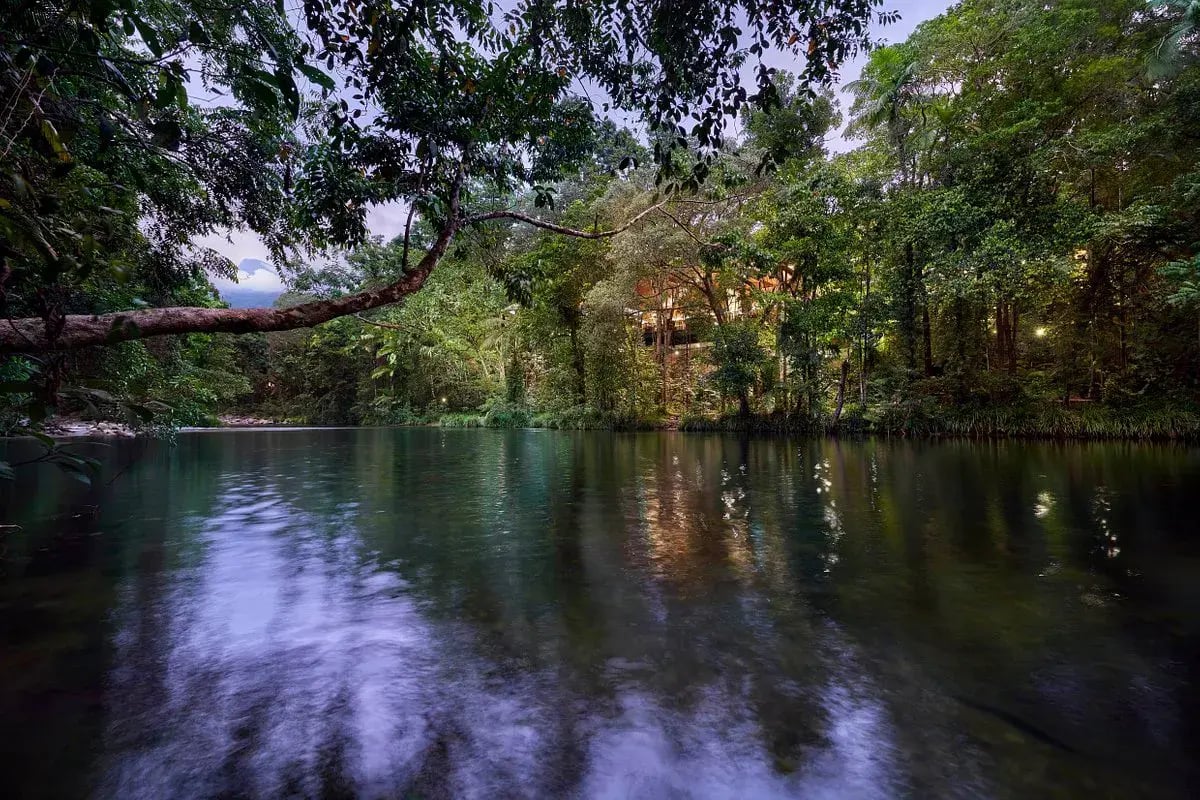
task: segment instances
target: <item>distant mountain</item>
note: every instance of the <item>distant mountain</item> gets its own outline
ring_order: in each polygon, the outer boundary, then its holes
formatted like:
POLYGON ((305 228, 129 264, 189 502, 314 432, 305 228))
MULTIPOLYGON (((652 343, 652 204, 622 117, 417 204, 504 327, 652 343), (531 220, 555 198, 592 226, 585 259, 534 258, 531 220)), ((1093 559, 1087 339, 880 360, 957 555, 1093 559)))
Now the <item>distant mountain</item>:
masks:
POLYGON ((222 299, 233 308, 271 307, 286 289, 276 272, 269 264, 258 259, 248 258, 242 260, 238 266, 236 282, 223 278, 214 278, 212 282, 222 299))

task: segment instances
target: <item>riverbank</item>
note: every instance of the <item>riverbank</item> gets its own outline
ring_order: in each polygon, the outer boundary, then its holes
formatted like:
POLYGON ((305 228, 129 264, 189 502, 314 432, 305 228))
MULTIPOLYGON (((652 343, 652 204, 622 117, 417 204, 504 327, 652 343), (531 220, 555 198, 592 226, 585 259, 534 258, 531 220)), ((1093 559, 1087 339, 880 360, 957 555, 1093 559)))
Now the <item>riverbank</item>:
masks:
MULTIPOLYGON (((485 413, 454 412, 416 416, 381 426, 464 428, 637 431, 678 431, 698 433, 746 433, 759 435, 822 436, 878 436, 907 438, 1032 439, 1165 441, 1200 441, 1200 412, 1173 408, 1131 408, 1042 406, 983 409, 945 409, 883 413, 871 417, 853 412, 845 414, 837 426, 815 425, 792 415, 717 416, 691 415, 649 418, 637 418, 601 412, 586 406, 539 414, 525 408, 495 407, 485 413)), ((127 438, 154 433, 112 420, 87 420, 75 417, 58 417, 46 422, 41 432, 58 439, 90 437, 127 438)), ((213 417, 214 424, 193 428, 207 430, 270 427, 310 427, 298 420, 282 421, 252 414, 224 414, 213 417)), ((345 427, 377 427, 369 424, 345 427)))
POLYGON ((1200 413, 1189 409, 1154 407, 1115 408, 1093 405, 1078 408, 1048 405, 974 409, 923 408, 911 406, 875 410, 871 416, 854 411, 846 413, 835 427, 781 414, 740 416, 735 414, 719 416, 690 415, 647 419, 608 414, 584 407, 542 414, 510 409, 485 414, 451 413, 417 423, 444 427, 537 428, 572 430, 678 430, 686 432, 750 433, 760 435, 786 435, 881 436, 911 438, 955 438, 1182 441, 1200 441, 1200 413))

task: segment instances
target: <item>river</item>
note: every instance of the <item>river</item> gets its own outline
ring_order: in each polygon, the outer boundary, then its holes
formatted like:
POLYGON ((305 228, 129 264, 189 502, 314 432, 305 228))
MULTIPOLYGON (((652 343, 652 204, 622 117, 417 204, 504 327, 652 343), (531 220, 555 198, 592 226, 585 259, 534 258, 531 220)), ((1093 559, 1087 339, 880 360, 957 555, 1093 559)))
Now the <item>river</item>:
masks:
POLYGON ((20 524, 0 540, 0 788, 12 798, 561 798, 1186 797, 1200 777, 1200 452, 1180 446, 750 439, 671 433, 632 434, 425 429, 185 432, 176 442, 119 441, 93 451, 106 461, 105 484, 90 489, 48 466, 25 468, 0 488, 0 522, 20 524))

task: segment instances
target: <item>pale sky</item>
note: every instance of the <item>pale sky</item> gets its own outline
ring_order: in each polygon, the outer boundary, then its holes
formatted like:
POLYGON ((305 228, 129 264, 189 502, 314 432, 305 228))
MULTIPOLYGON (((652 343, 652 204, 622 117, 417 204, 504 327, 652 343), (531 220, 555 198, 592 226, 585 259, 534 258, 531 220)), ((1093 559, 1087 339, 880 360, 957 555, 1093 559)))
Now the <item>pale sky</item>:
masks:
MULTIPOLYGON (((228 236, 218 235, 196 238, 196 244, 211 248, 247 270, 239 269, 237 283, 223 278, 212 279, 214 284, 225 297, 231 292, 261 294, 277 294, 285 288, 276 273, 264 263, 243 263, 246 259, 269 262, 267 249, 255 234, 245 231, 233 231, 228 236)), ((902 17, 896 24, 877 29, 876 36, 882 43, 902 42, 919 24, 940 14, 953 4, 950 0, 885 0, 882 9, 899 11, 902 17)), ((402 231, 405 214, 402 204, 395 203, 370 209, 366 218, 370 233, 390 240, 402 231)), ((857 79, 865 60, 864 54, 843 66, 841 77, 843 84, 857 79)), ((856 143, 846 141, 839 133, 829 140, 829 148, 839 153, 851 149, 856 143)), ((781 57, 771 65, 794 72, 799 70, 794 61, 781 57)), ((850 99, 838 91, 844 113, 848 108, 850 99)))

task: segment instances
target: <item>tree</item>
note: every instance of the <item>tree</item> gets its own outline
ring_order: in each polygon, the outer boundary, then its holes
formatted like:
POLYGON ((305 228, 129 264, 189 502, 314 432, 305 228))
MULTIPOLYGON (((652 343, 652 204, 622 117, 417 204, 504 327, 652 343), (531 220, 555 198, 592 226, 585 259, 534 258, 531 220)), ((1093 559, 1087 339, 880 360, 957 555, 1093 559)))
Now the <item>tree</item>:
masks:
POLYGON ((711 375, 711 380, 724 395, 736 397, 739 403, 739 414, 746 418, 750 413, 749 392, 759 378, 761 370, 769 361, 769 355, 759 342, 761 328, 755 320, 736 320, 715 328, 711 357, 715 368, 711 375))
MULTIPOLYGON (((308 37, 293 28, 281 7, 254 4, 234 11, 186 0, 146 3, 66 0, 48 4, 20 4, 6 19, 4 80, 18 126, 4 154, 5 171, 19 175, 3 209, 7 224, 32 231, 9 257, 9 268, 47 300, 0 330, 0 349, 8 352, 62 350, 173 333, 266 331, 303 327, 394 302, 420 289, 458 230, 501 219, 534 221, 500 206, 472 213, 473 204, 529 187, 544 208, 553 198, 546 183, 589 149, 596 127, 595 105, 573 95, 575 82, 591 82, 608 97, 602 106, 642 115, 658 140, 653 154, 668 188, 694 188, 706 178, 723 137, 722 119, 747 105, 769 106, 776 98, 765 56, 771 48, 805 55, 801 86, 818 86, 868 41, 867 24, 878 0, 699 3, 680 16, 669 3, 519 4, 496 22, 483 0, 452 0, 427 7, 420 3, 306 1, 303 14, 308 37), (197 197, 207 199, 226 216, 172 229, 166 240, 178 242, 227 222, 265 230, 281 259, 292 245, 355 244, 365 236, 365 211, 371 203, 404 200, 437 232, 421 260, 392 284, 358 294, 281 309, 123 309, 105 314, 69 314, 53 296, 73 278, 61 268, 69 255, 29 224, 49 185, 60 185, 79 152, 86 167, 71 177, 61 213, 72 215, 65 235, 88 264, 114 237, 107 213, 124 221, 126 235, 135 231, 141 199, 157 196, 185 222, 197 197), (104 150, 119 139, 155 162, 187 168, 167 170, 164 181, 123 183, 124 163, 104 150), (195 111, 186 91, 198 71, 204 85, 232 91, 234 106, 195 111), (223 154, 250 153, 232 177, 223 164, 206 173, 201 156, 216 138, 223 154), (301 75, 326 90, 325 100, 307 106, 295 76, 301 75), (671 153, 694 139, 697 158, 688 170, 671 153), (753 93, 740 80, 747 55, 756 62, 753 93), (331 75, 336 69, 345 77, 339 92, 331 75), (288 118, 302 120, 299 133, 287 127, 288 118), (71 121, 70 137, 58 130, 65 118, 71 121), (124 207, 112 205, 113 191, 124 199, 124 207)), ((623 229, 586 234, 597 239, 623 229)))
POLYGON ((796 390, 796 411, 815 421, 819 416, 826 358, 846 348, 840 388, 843 401, 851 341, 850 319, 851 295, 850 221, 846 199, 850 190, 841 171, 820 164, 792 175, 785 184, 776 188, 759 209, 763 227, 756 238, 769 266, 760 276, 768 280, 757 303, 777 320, 779 354, 787 359, 796 390))
POLYGON ((833 95, 827 91, 814 98, 797 90, 794 77, 790 73, 780 72, 774 78, 775 88, 780 101, 766 110, 753 109, 746 116, 747 143, 750 148, 762 150, 761 160, 774 165, 783 165, 789 162, 803 163, 824 155, 826 135, 842 123, 833 95))
POLYGON ((1173 16, 1179 14, 1178 19, 1158 43, 1149 59, 1149 74, 1155 78, 1173 76, 1181 69, 1187 56, 1188 45, 1194 45, 1200 36, 1200 3, 1195 0, 1151 0, 1151 5, 1162 14, 1173 16))
POLYGON ((1166 300, 1173 305, 1183 307, 1191 307, 1197 317, 1197 344, 1200 349, 1200 254, 1188 261, 1176 261, 1168 263, 1162 270, 1164 276, 1174 283, 1175 290, 1166 300))
POLYGON ((893 216, 893 227, 905 233, 891 237, 903 248, 898 257, 896 310, 910 374, 916 370, 919 337, 923 345, 924 374, 929 375, 933 372, 932 335, 924 270, 919 249, 919 233, 906 224, 911 218, 911 192, 924 183, 916 140, 928 121, 924 109, 932 102, 912 46, 904 45, 880 48, 872 53, 860 79, 846 86, 855 96, 849 133, 866 136, 882 132, 882 142, 897 165, 896 186, 893 194, 900 204, 899 213, 893 216))

